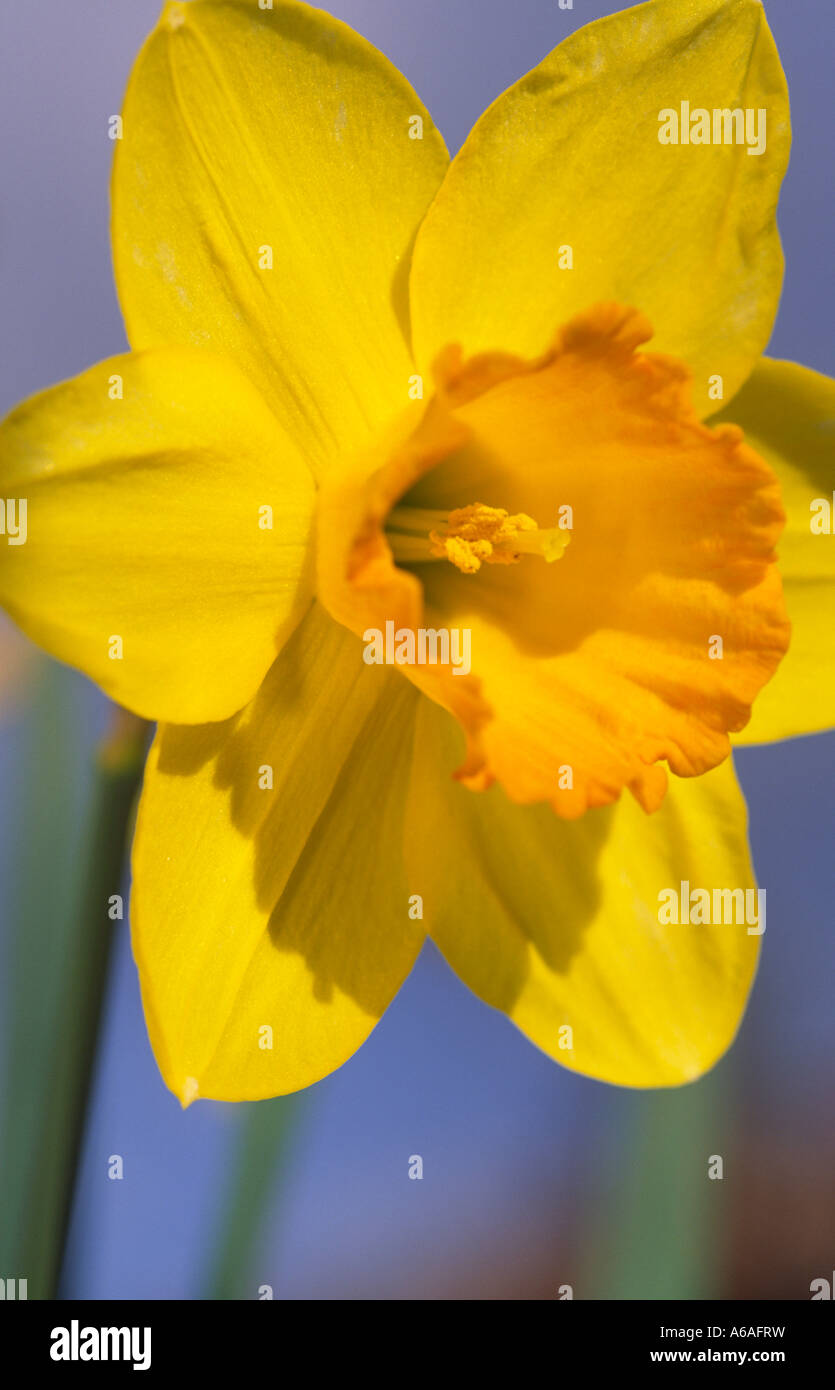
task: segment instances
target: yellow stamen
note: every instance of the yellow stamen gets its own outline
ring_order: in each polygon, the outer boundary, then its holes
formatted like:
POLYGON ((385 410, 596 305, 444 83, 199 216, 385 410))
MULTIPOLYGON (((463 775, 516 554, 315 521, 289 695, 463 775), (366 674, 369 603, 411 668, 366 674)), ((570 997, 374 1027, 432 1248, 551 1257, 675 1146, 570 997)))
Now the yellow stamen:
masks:
POLYGON ((515 564, 523 554, 538 555, 550 563, 561 558, 569 542, 570 532, 559 528, 540 529, 532 518, 522 513, 511 515, 504 509, 476 503, 448 512, 407 508, 394 509, 387 519, 386 536, 396 561, 402 563, 420 563, 437 559, 446 559, 465 574, 476 574, 483 564, 515 564))

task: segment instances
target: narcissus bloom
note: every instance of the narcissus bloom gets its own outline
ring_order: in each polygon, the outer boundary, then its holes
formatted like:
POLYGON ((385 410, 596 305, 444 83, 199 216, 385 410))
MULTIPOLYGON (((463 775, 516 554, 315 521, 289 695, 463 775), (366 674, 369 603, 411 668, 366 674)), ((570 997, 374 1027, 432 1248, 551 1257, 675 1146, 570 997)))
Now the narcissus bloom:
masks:
POLYGON ((340 1066, 362 1043, 410 970, 427 931, 463 980, 564 1066, 616 1083, 656 1087, 696 1078, 729 1046, 742 1014, 760 943, 745 923, 662 923, 658 897, 672 888, 751 889, 745 810, 729 756, 732 742, 787 737, 831 724, 835 644, 824 615, 835 575, 835 542, 809 530, 810 502, 832 492, 833 383, 794 364, 764 360, 783 273, 774 209, 790 146, 786 85, 761 5, 753 0, 656 0, 580 29, 489 108, 452 164, 432 120, 404 79, 369 45, 327 14, 287 0, 195 0, 167 5, 129 80, 112 187, 115 274, 132 349, 25 403, 2 426, 2 495, 29 499, 27 544, 0 548, 0 597, 17 622, 50 653, 84 670, 123 706, 160 723, 146 772, 133 854, 132 930, 150 1036, 163 1076, 177 1096, 249 1099, 297 1090, 340 1066), (469 629, 473 670, 457 675, 450 665, 374 666, 363 661, 364 633, 469 629), (766 111, 765 145, 659 141, 659 117, 687 99, 695 109, 766 111))

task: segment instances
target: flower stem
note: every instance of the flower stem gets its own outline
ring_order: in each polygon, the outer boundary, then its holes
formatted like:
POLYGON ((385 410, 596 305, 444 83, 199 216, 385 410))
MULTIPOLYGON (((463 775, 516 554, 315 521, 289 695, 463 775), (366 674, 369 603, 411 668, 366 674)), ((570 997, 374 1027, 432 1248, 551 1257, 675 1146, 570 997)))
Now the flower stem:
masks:
POLYGON ((605 1300, 698 1300, 719 1296, 720 1261, 719 1234, 728 1215, 723 1183, 710 1180, 710 1156, 723 1150, 727 1136, 727 1070, 718 1069, 695 1083, 673 1090, 625 1093, 617 1107, 623 1122, 621 1147, 612 1146, 611 1195, 602 1209, 603 1225, 595 1258, 591 1259, 585 1296, 605 1300))
POLYGON ((274 1286, 274 1275, 271 1267, 256 1268, 259 1238, 263 1231, 270 1201, 274 1193, 282 1194, 281 1178, 286 1171, 288 1152, 297 1135, 299 1118, 308 1100, 302 1092, 271 1100, 255 1102, 243 1108, 250 1113, 243 1115, 238 1154, 225 1203, 221 1201, 220 1208, 224 1213, 217 1235, 206 1297, 214 1300, 255 1299, 279 1295, 274 1286), (272 1294, 260 1292, 268 1286, 272 1294))
POLYGON ((122 710, 115 710, 109 731, 97 748, 87 856, 83 871, 78 917, 69 941, 59 1005, 51 1037, 52 1058, 48 1093, 41 1098, 42 1118, 22 1214, 20 1272, 29 1278, 29 1298, 56 1298, 91 1090, 115 925, 120 919, 110 917, 110 903, 121 890, 126 845, 143 766, 149 725, 122 710))

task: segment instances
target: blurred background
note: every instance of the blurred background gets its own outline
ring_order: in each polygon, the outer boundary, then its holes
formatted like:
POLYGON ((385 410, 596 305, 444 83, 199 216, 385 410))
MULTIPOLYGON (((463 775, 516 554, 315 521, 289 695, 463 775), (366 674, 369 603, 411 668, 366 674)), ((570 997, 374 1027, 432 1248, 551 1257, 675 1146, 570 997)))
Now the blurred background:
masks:
MULTIPOLYGON (((202 1101, 184 1113, 160 1080, 147 1040, 126 923, 120 922, 60 1292, 73 1298, 257 1298, 263 1285, 284 1299, 556 1298, 565 1284, 580 1298, 809 1298, 809 1283, 835 1269, 835 1049, 832 831, 835 824, 835 734, 739 753, 736 765, 749 802, 754 860, 768 895, 768 925, 758 981, 736 1046, 709 1078, 675 1092, 625 1092, 563 1073, 460 984, 431 945, 364 1049, 301 1099, 231 1107, 202 1101), (705 1179, 710 1154, 724 1156, 724 1181, 705 1179), (412 1154, 423 1157, 424 1179, 407 1180, 412 1154), (123 1159, 123 1180, 107 1178, 112 1154, 123 1159)), ((0 6, 0 116, 3 202, 0 211, 0 414, 29 394, 126 348, 109 265, 107 116, 117 112, 133 57, 159 14, 159 0, 39 0, 39 4, 0 6)), ((2 1223, 10 1223, 23 1175, 37 1163, 39 1098, 49 1094, 54 1022, 68 973, 68 942, 84 853, 93 748, 108 720, 108 704, 83 678, 49 662, 0 625, 0 938, 3 1104, 2 1223)), ((602 0, 576 0, 570 11, 551 0, 433 0, 336 0, 328 7, 386 52, 420 92, 454 152, 484 107, 575 28, 622 6, 602 0)), ((787 73, 793 106, 794 150, 780 209, 788 276, 770 352, 833 374, 831 80, 835 17, 830 0, 767 0, 766 9, 787 73)))

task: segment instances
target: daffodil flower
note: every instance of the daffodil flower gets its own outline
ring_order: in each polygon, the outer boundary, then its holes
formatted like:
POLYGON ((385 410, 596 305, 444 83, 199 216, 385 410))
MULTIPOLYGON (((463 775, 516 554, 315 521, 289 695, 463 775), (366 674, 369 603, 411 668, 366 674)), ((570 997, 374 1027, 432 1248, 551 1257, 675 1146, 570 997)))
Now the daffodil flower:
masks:
POLYGON ((409 972, 428 931, 460 978, 565 1067, 618 1084, 658 1087, 697 1078, 731 1043, 754 973, 760 938, 738 923, 669 924, 659 921, 658 894, 683 882, 709 890, 751 888, 745 809, 729 756, 732 740, 766 741, 831 724, 835 646, 823 618, 835 574, 835 540, 810 532, 809 505, 832 490, 833 383, 796 365, 760 359, 774 320, 783 269, 774 211, 789 151, 789 105, 778 55, 757 0, 656 0, 581 28, 491 106, 452 163, 426 109, 387 60, 339 21, 292 0, 168 3, 129 80, 113 179, 114 271, 132 349, 21 405, 2 425, 2 494, 29 500, 27 544, 0 548, 0 598, 23 629, 53 655, 84 670, 119 704, 159 724, 145 777, 133 854, 132 931, 150 1037, 165 1081, 181 1100, 266 1098, 314 1083, 358 1049, 409 972), (471 630, 473 671, 456 680, 448 664, 378 668, 363 661, 363 633, 390 623, 471 630), (766 111, 766 146, 659 141, 659 115, 685 100, 702 109, 766 111))

